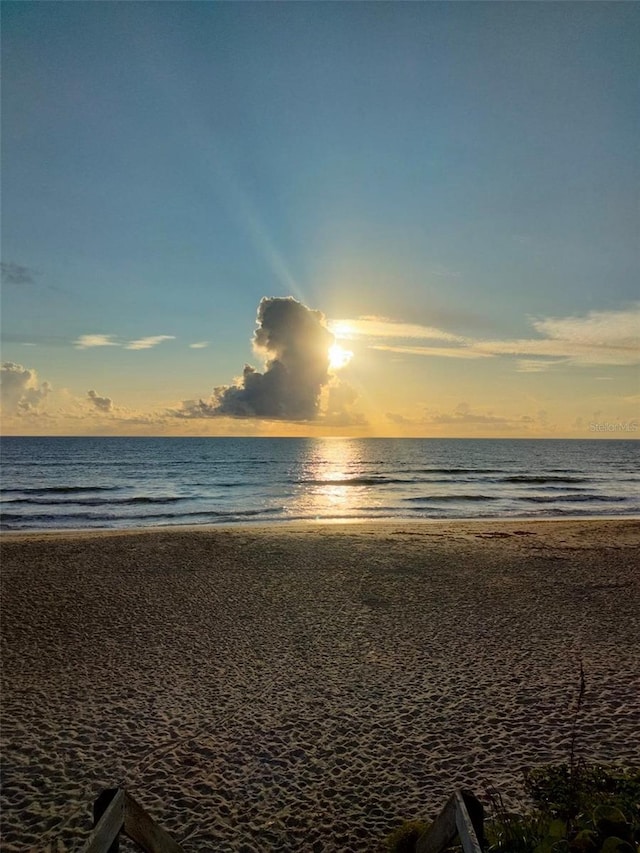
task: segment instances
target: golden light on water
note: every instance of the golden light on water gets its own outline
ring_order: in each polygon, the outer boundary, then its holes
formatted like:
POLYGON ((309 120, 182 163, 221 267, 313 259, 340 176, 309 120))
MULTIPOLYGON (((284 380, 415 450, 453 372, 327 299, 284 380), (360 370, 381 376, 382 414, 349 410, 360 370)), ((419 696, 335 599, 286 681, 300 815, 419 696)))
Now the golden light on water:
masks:
POLYGON ((346 366, 351 360, 353 356, 352 352, 347 350, 337 343, 335 343, 330 347, 328 352, 329 358, 329 369, 334 370, 338 370, 346 366))
POLYGON ((299 490, 290 508, 294 515, 299 512, 318 518, 347 518, 353 515, 362 498, 361 489, 349 482, 357 474, 361 463, 359 443, 346 439, 325 439, 317 439, 311 447, 308 459, 305 464, 303 480, 307 482, 299 490))

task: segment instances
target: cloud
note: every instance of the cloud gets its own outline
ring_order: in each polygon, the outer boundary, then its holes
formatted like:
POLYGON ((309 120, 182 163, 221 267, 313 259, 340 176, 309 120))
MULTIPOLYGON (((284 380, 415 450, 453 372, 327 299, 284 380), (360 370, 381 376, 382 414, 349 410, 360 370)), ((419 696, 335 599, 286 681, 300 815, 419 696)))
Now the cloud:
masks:
POLYGON ((159 335, 155 336, 151 336, 132 341, 125 345, 125 349, 132 350, 142 350, 151 348, 167 340, 174 340, 176 336, 168 335, 159 335))
POLYGON ((361 413, 354 411, 352 407, 359 395, 351 385, 343 380, 333 380, 327 391, 326 406, 321 418, 322 423, 329 426, 345 427, 350 426, 363 426, 367 423, 366 418, 361 413))
POLYGON ((117 336, 110 334, 88 334, 86 335, 81 335, 74 343, 75 348, 80 349, 111 346, 120 347, 130 350, 141 350, 151 348, 166 340, 173 340, 176 336, 166 335, 159 335, 142 338, 125 343, 120 340, 113 340, 117 336))
POLYGON ((35 283, 35 273, 30 268, 11 262, 2 262, 0 265, 1 278, 3 283, 13 285, 29 285, 35 283))
POLYGON ((469 411, 464 412, 458 411, 448 414, 433 414, 426 422, 437 424, 463 424, 500 425, 507 425, 513 423, 511 419, 491 414, 476 413, 469 411))
POLYGON ((327 324, 337 339, 350 339, 361 337, 376 339, 383 339, 392 338, 397 340, 410 339, 416 339, 448 341, 452 343, 462 343, 466 339, 437 328, 415 324, 394 321, 384 317, 374 316, 363 316, 352 320, 332 320, 327 324))
POLYGON ((5 362, 0 369, 0 400, 3 411, 7 414, 22 414, 33 413, 51 391, 51 385, 47 382, 39 383, 36 371, 12 362, 5 362))
POLYGON ((198 342, 190 344, 189 343, 189 348, 196 349, 200 349, 205 348, 209 346, 209 342, 207 341, 201 341, 203 342, 198 342))
POLYGON ((362 317, 355 320, 333 320, 330 327, 338 337, 362 336, 370 339, 369 347, 377 350, 431 357, 466 358, 470 359, 505 356, 518 358, 518 371, 527 373, 540 372, 560 364, 575 366, 611 365, 626 366, 640 364, 640 302, 627 309, 608 311, 593 311, 585 316, 553 317, 533 320, 531 326, 541 337, 504 340, 482 340, 459 337, 437 328, 405 323, 394 322, 378 317, 362 317), (445 345, 432 346, 405 342, 411 340, 441 340, 445 345))
POLYGON ((99 396, 95 390, 90 390, 86 393, 89 399, 95 407, 97 409, 102 412, 106 413, 112 411, 113 403, 111 398, 99 396))
POLYGON ((327 329, 322 312, 310 309, 291 297, 265 297, 260 302, 257 314, 257 326, 253 338, 254 351, 264 357, 265 367, 263 373, 246 364, 242 374, 235 384, 216 387, 210 400, 186 401, 173 415, 184 418, 209 417, 262 418, 272 420, 307 421, 318 418, 321 391, 329 384, 329 348, 334 342, 334 335, 327 329))
POLYGON ((592 311, 585 317, 550 318, 534 321, 533 326, 539 332, 554 340, 560 340, 595 346, 638 346, 640 335, 640 302, 634 307, 624 311, 592 311))
POLYGON ((527 359, 518 359, 516 371, 527 373, 533 373, 546 372, 550 366, 561 362, 557 360, 527 359))
MULTIPOLYGON (((549 318, 532 321, 533 328, 543 337, 539 338, 496 341, 478 341, 473 345, 474 351, 496 355, 531 356, 547 358, 546 366, 562 363, 574 366, 607 365, 634 365, 640 363, 640 302, 628 309, 611 311, 593 311, 582 317, 549 318)), ((529 367, 536 362, 525 360, 529 367)))
POLYGON ((478 342, 473 345, 473 351, 480 355, 536 356, 549 357, 548 365, 563 363, 575 366, 613 365, 622 366, 631 366, 640 363, 640 347, 637 341, 617 339, 595 341, 546 338, 548 339, 523 339, 499 341, 486 341, 478 342))
POLYGON ((424 422, 422 419, 415 419, 409 418, 399 413, 387 412, 385 415, 386 419, 392 423, 399 425, 412 425, 424 422))
POLYGON ((496 415, 493 411, 483 412, 475 411, 467 402, 460 402, 452 412, 427 411, 420 417, 407 417, 399 413, 387 412, 386 419, 393 424, 414 428, 428 426, 458 426, 466 432, 483 432, 485 427, 498 430, 507 431, 519 430, 528 432, 532 430, 537 431, 541 428, 545 429, 549 426, 546 412, 540 411, 535 417, 525 414, 513 416, 506 416, 496 415))
POLYGON ((495 415, 492 411, 484 412, 475 411, 462 402, 453 412, 445 413, 433 412, 426 415, 423 423, 434 426, 459 427, 461 431, 474 433, 478 432, 483 433, 488 429, 507 432, 515 431, 531 433, 552 429, 545 412, 540 412, 536 418, 530 415, 508 416, 495 415))
POLYGON ((421 356, 441 357, 465 359, 474 359, 486 357, 488 358, 492 357, 492 353, 479 353, 468 347, 459 347, 457 346, 441 347, 412 346, 375 344, 368 347, 374 350, 421 356))
POLYGON ((218 416, 215 405, 202 399, 192 399, 182 401, 179 409, 170 409, 168 412, 171 416, 184 419, 210 418, 218 416))
POLYGON ((116 346, 120 346, 120 344, 112 339, 116 336, 109 334, 110 335, 100 334, 89 334, 85 335, 81 335, 74 343, 75 348, 79 349, 83 349, 95 347, 116 346))

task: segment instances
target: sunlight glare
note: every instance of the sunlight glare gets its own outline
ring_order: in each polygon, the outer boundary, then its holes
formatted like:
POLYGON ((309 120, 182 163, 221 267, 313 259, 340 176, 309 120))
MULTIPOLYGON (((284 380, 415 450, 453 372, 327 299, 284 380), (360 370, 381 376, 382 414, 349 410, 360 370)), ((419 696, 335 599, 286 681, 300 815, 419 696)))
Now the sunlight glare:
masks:
POLYGON ((346 366, 351 360, 353 356, 352 352, 345 349, 338 343, 334 343, 328 350, 329 364, 329 369, 334 370, 338 370, 346 366))

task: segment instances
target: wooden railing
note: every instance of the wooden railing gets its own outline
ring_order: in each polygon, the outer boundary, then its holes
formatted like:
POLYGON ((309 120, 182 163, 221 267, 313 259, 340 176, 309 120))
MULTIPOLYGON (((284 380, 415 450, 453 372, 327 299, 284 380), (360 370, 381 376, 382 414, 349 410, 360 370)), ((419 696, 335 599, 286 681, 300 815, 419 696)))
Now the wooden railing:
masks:
POLYGON ((471 792, 464 790, 458 790, 450 798, 438 816, 429 828, 418 839, 416 846, 416 853, 440 853, 453 842, 455 838, 459 837, 464 853, 481 853, 484 836, 483 830, 484 812, 482 805, 471 792))
POLYGON ((123 789, 114 788, 103 791, 94 804, 94 829, 79 853, 118 853, 120 832, 132 840, 146 853, 183 853, 182 849, 164 830, 159 827, 142 807, 123 789))
MULTIPOLYGON (((181 847, 163 830, 159 827, 142 807, 123 789, 114 788, 103 791, 94 804, 94 829, 79 853, 118 853, 118 840, 121 832, 132 840, 146 853, 184 853, 181 847)), ((416 841, 416 853, 440 853, 458 837, 465 853, 482 853, 484 811, 482 805, 470 791, 458 790, 450 798, 438 816, 431 825, 416 841)))

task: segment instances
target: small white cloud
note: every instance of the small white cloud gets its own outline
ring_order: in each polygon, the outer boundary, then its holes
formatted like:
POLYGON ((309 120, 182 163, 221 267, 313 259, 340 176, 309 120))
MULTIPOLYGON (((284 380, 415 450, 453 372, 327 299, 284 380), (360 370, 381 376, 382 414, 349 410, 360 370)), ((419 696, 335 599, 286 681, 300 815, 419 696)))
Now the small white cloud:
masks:
POLYGON ((171 340, 175 339, 175 336, 163 335, 159 335, 155 336, 151 336, 135 340, 130 342, 125 345, 125 349, 132 350, 142 350, 151 348, 167 340, 171 340))
POLYGON ((521 359, 517 363, 517 371, 520 372, 529 373, 546 372, 548 368, 560 362, 553 360, 521 359))
POLYGON ((89 334, 85 335, 81 335, 74 343, 75 348, 80 349, 84 349, 94 347, 119 346, 120 344, 112 339, 116 336, 109 334, 89 334))
POLYGON ((200 349, 205 348, 209 346, 209 342, 207 341, 201 341, 203 342, 198 342, 190 344, 189 343, 189 348, 198 349, 200 349))

